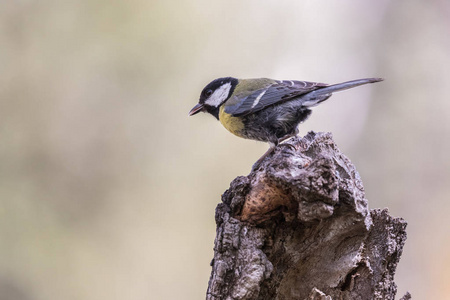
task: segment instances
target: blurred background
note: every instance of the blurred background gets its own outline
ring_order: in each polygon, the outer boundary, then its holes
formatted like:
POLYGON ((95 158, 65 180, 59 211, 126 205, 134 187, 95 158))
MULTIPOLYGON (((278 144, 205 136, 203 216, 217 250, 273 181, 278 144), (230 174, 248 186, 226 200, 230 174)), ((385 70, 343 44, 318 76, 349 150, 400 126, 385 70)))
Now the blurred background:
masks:
POLYGON ((408 220, 408 239, 397 271, 398 297, 410 290, 414 299, 445 299, 450 294, 448 275, 450 271, 450 138, 450 105, 448 88, 450 84, 450 2, 444 0, 314 1, 192 1, 19 0, 1 2, 0 14, 0 300, 84 299, 204 299, 209 277, 215 232, 214 209, 232 179, 249 173, 251 166, 268 147, 264 144, 237 138, 229 133, 211 116, 203 114, 188 118, 187 113, 197 102, 201 90, 211 80, 223 76, 293 79, 334 83, 365 77, 384 77, 384 82, 340 93, 317 108, 310 119, 299 128, 302 135, 310 131, 330 131, 341 150, 351 159, 361 174, 371 208, 389 207, 391 214, 408 220))

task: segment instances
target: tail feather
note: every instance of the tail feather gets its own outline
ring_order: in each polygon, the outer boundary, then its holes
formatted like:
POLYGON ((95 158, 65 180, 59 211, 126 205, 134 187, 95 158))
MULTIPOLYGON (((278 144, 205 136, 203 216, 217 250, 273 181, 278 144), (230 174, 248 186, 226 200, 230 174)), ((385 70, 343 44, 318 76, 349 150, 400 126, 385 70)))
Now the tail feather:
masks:
POLYGON ((324 101, 330 97, 332 93, 340 91, 345 90, 365 84, 378 82, 384 80, 381 78, 367 78, 365 79, 359 79, 331 85, 315 90, 303 96, 304 101, 302 104, 305 106, 310 107, 315 106, 324 101))

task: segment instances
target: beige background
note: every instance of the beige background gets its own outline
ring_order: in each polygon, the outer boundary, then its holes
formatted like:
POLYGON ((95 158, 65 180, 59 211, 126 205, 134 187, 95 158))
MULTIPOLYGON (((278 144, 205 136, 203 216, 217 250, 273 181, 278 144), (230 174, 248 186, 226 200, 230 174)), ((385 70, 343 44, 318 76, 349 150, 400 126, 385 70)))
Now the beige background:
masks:
POLYGON ((207 285, 215 233, 214 208, 233 177, 248 174, 251 164, 267 149, 267 145, 235 138, 210 116, 203 114, 188 119, 187 112, 197 102, 200 91, 212 79, 223 76, 310 80, 332 83, 365 77, 385 77, 385 82, 340 93, 316 109, 311 118, 300 127, 301 135, 310 130, 332 132, 338 145, 356 165, 363 179, 371 207, 389 207, 392 215, 404 217, 408 222, 408 238, 396 277, 400 294, 410 290, 415 299, 443 299, 449 295, 450 249, 450 138, 450 5, 448 1, 392 0, 370 1, 333 0, 252 1, 191 1, 19 0, 0 3, 0 298, 9 300, 86 299, 203 299, 207 285))

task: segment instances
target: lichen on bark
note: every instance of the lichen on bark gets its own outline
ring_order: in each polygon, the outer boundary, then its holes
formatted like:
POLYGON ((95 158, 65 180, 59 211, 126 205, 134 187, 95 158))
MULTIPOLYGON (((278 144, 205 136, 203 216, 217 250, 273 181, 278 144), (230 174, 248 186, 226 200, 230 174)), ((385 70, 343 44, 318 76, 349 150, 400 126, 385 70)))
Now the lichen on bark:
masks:
POLYGON ((395 299, 396 287, 393 278, 406 238, 406 223, 403 219, 390 217, 387 210, 369 210, 361 178, 350 160, 340 152, 329 133, 310 133, 302 138, 296 137, 279 146, 247 176, 241 176, 232 181, 230 187, 222 196, 222 202, 216 207, 216 220, 217 226, 211 275, 206 299, 395 299))

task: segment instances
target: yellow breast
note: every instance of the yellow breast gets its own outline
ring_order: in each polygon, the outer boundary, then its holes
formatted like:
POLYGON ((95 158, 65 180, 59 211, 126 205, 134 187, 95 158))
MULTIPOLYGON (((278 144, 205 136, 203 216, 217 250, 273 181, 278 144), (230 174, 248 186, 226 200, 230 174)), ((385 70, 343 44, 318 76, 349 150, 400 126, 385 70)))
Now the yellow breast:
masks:
POLYGON ((227 114, 224 110, 224 106, 221 106, 219 112, 219 119, 223 126, 229 131, 237 136, 242 137, 243 137, 241 133, 244 128, 244 124, 243 123, 239 117, 234 117, 230 114, 227 114))

